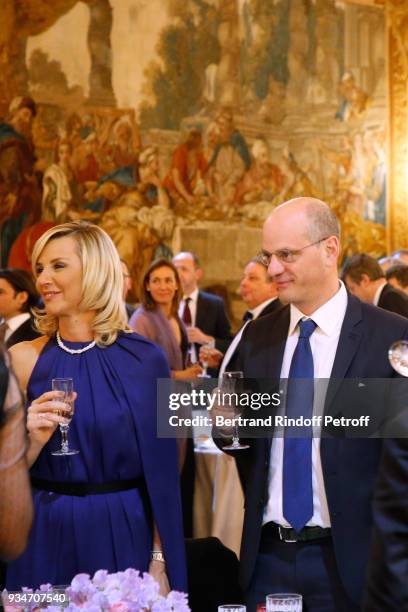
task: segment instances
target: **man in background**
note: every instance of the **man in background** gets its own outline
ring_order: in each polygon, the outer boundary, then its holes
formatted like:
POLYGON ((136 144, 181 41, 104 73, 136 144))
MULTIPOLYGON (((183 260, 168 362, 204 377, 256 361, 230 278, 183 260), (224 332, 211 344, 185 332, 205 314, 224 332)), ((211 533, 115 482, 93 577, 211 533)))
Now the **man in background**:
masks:
POLYGON ((395 288, 408 294, 408 265, 400 263, 402 264, 396 264, 389 268, 388 269, 385 274, 387 282, 395 288))
POLYGON ((0 269, 0 316, 6 320, 5 343, 8 348, 20 342, 32 340, 40 336, 39 332, 35 330, 32 316, 30 310, 38 305, 38 301, 39 297, 32 277, 30 273, 24 270, 9 268, 0 269))
POLYGON ((359 254, 352 257, 343 269, 343 278, 347 288, 350 292, 361 300, 408 318, 408 296, 403 293, 389 284, 381 267, 377 261, 372 257, 366 254, 359 254))
POLYGON ((242 335, 243 330, 247 323, 260 317, 272 313, 282 305, 277 296, 276 286, 272 279, 268 274, 267 269, 258 257, 254 257, 247 264, 244 269, 243 274, 238 291, 247 308, 243 316, 243 324, 228 348, 225 355, 216 349, 202 349, 202 356, 209 359, 209 363, 211 367, 218 367, 222 361, 219 374, 221 376, 226 369, 233 371, 236 365, 236 350, 242 335))
POLYGON ((192 360, 197 362, 200 345, 213 343, 218 350, 225 352, 231 340, 231 332, 230 323, 227 317, 223 300, 219 297, 200 290, 198 286, 203 274, 198 257, 192 252, 180 252, 173 258, 173 262, 177 269, 183 291, 183 297, 180 303, 179 314, 187 328, 189 342, 193 345, 192 360))
POLYGON ((400 250, 393 252, 391 256, 395 262, 396 263, 402 263, 407 265, 408 263, 408 250, 406 249, 400 249, 400 250))
POLYGON ((132 288, 133 284, 132 279, 127 263, 121 258, 121 265, 123 277, 123 299, 125 303, 126 311, 128 316, 128 320, 130 319, 136 308, 131 304, 127 302, 127 297, 129 292, 132 288))

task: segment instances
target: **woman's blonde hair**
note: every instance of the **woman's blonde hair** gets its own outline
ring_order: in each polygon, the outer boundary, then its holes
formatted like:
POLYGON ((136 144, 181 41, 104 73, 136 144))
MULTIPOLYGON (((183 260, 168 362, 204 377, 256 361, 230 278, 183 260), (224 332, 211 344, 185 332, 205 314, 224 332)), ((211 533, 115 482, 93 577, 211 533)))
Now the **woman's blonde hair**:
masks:
MULTIPOLYGON (((71 237, 76 241, 82 266, 82 298, 79 306, 82 311, 95 310, 96 314, 92 324, 95 340, 99 346, 108 346, 116 340, 119 331, 131 331, 127 324, 127 318, 123 296, 123 277, 119 254, 111 239, 106 232, 96 225, 82 221, 72 221, 54 227, 45 232, 36 242, 33 250, 32 261, 34 276, 37 277, 36 267, 40 256, 46 246, 50 241, 65 237, 71 237)), ((35 323, 38 330, 46 335, 51 336, 58 330, 58 318, 37 307, 34 311, 35 323)))

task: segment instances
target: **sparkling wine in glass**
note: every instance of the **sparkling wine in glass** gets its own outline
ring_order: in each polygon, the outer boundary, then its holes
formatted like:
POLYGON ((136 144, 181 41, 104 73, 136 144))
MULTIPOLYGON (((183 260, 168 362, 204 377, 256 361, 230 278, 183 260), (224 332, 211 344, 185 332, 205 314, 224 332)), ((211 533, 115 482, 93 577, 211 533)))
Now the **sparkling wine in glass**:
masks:
MULTIPOLYGON (((230 406, 231 406, 232 418, 238 414, 238 407, 235 401, 234 395, 239 396, 243 379, 243 371, 227 371, 222 374, 220 392, 221 390, 221 398, 225 394, 231 394, 232 396, 230 406)), ((241 444, 239 437, 238 426, 234 421, 232 439, 232 444, 221 447, 224 450, 237 450, 248 449, 250 445, 241 444)))
MULTIPOLYGON (((211 378, 211 377, 207 372, 208 366, 208 362, 207 362, 204 357, 201 361, 203 368, 203 372, 197 376, 200 378, 211 378)), ((212 341, 207 342, 202 345, 202 348, 206 350, 210 350, 215 348, 215 340, 210 340, 212 341)))
POLYGON ((67 456, 79 454, 79 451, 69 447, 68 437, 69 425, 74 413, 73 384, 73 378, 54 378, 52 381, 52 390, 63 392, 64 396, 60 396, 62 401, 71 407, 70 412, 64 412, 63 416, 70 422, 66 423, 60 423, 59 427, 61 434, 61 448, 57 451, 52 452, 51 454, 57 456, 67 456))
POLYGON ((299 594, 281 593, 273 594, 267 595, 266 602, 266 612, 302 612, 302 596, 299 594))
POLYGON ((393 368, 400 374, 404 377, 408 377, 408 341, 401 340, 392 344, 389 349, 388 354, 389 360, 393 368))

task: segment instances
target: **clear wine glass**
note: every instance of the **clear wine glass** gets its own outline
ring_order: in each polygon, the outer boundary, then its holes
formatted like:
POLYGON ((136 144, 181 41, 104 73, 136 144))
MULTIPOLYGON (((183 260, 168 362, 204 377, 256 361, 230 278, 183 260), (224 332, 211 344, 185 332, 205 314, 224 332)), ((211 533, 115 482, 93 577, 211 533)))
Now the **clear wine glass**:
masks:
MULTIPOLYGON (((208 367, 208 363, 205 359, 205 358, 201 360, 201 363, 203 367, 203 372, 197 376, 200 378, 211 378, 207 371, 208 367)), ((215 348, 215 340, 211 340, 211 341, 204 343, 202 346, 203 349, 210 350, 215 348)))
POLYGON ((69 424, 74 414, 73 383, 73 378, 54 378, 52 381, 52 390, 62 392, 65 394, 60 398, 63 402, 70 406, 71 410, 63 414, 64 417, 69 420, 69 423, 60 423, 59 427, 61 434, 61 448, 57 451, 52 452, 51 454, 57 456, 67 456, 79 454, 79 451, 69 447, 68 438, 69 424))
POLYGON ((404 377, 408 377, 408 341, 401 340, 392 344, 388 352, 388 357, 391 364, 394 369, 400 374, 404 377))
MULTIPOLYGON (((244 377, 242 371, 227 371, 223 373, 221 380, 221 388, 220 386, 221 396, 225 393, 234 394, 240 392, 240 385, 239 381, 242 381, 244 377)), ((248 449, 250 445, 241 444, 239 437, 238 426, 239 425, 233 424, 232 443, 221 448, 224 450, 234 450, 248 449)), ((231 402, 231 411, 235 417, 237 416, 238 406, 231 402)))
POLYGON ((246 612, 246 607, 245 605, 237 604, 226 604, 224 605, 218 606, 218 612, 246 612))
POLYGON ((266 612, 302 612, 302 596, 299 594, 291 594, 280 593, 274 594, 267 595, 266 602, 266 612))

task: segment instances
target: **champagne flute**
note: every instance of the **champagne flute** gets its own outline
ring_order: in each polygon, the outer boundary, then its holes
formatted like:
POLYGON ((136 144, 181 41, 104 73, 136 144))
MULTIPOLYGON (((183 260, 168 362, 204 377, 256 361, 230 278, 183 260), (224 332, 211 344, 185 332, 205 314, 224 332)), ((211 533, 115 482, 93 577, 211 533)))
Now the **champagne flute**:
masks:
MULTIPOLYGON (((221 394, 227 393, 232 394, 239 392, 239 381, 243 379, 243 371, 227 371, 223 373, 221 380, 221 394)), ((234 450, 248 449, 250 445, 241 444, 239 437, 238 427, 235 423, 235 418, 234 421, 232 439, 232 444, 221 447, 224 450, 234 450)), ((236 415, 237 411, 237 406, 232 404, 232 410, 236 415)))
MULTIPOLYGON (((211 378, 207 371, 208 367, 208 363, 205 359, 205 356, 201 361, 203 368, 203 372, 197 376, 199 377, 197 378, 211 378)), ((202 348, 206 350, 210 350, 215 348, 215 340, 210 340, 212 341, 207 342, 202 345, 202 348)))
POLYGON ((59 427, 61 434, 61 448, 57 451, 52 452, 51 454, 57 456, 67 456, 79 454, 79 451, 69 447, 68 438, 69 425, 74 413, 73 384, 73 378, 54 378, 52 381, 52 390, 63 392, 64 396, 60 399, 70 407, 70 412, 65 412, 64 417, 70 422, 68 423, 60 423, 59 427))

